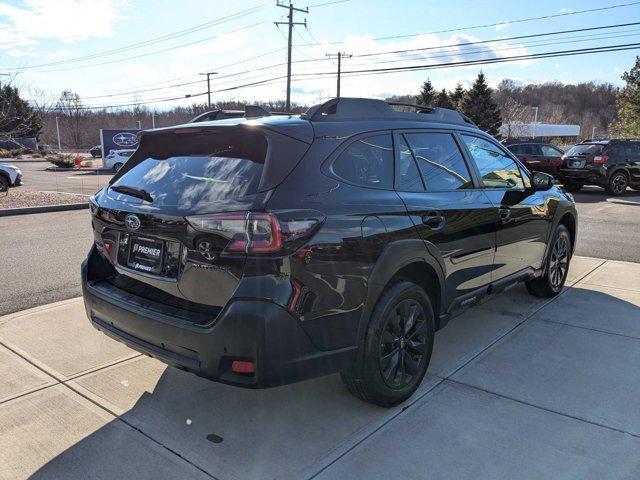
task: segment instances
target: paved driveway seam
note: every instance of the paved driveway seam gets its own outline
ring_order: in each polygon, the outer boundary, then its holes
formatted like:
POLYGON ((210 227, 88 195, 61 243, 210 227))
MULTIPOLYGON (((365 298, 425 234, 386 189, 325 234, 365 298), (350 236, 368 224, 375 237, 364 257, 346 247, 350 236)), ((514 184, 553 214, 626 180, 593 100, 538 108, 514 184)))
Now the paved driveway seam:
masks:
MULTIPOLYGON (((432 394, 437 387, 448 381, 453 381, 450 377, 479 357, 483 355, 497 343, 512 333, 535 315, 539 311, 565 294, 569 289, 565 288, 560 294, 546 301, 511 328, 473 356, 466 362, 445 377, 435 376, 441 380, 409 405, 403 408, 397 413, 382 423, 371 432, 360 439, 345 451, 340 454, 330 462, 324 465, 317 471, 306 479, 311 480, 316 477, 364 443, 373 435, 385 427, 392 421, 404 414, 407 410, 421 402, 427 395, 432 394)), ((575 285, 583 279, 606 263, 608 261, 604 260, 598 264, 571 283, 571 285, 575 285)), ((487 391, 487 393, 509 399, 511 398, 493 392, 487 391)), ((594 423, 575 417, 570 417, 578 420, 582 420, 588 423, 594 423)), ((551 412, 569 417, 571 416, 548 410, 551 412)), ((612 430, 616 430, 615 428, 603 426, 612 430)), ((541 408, 534 405, 530 405, 537 408, 541 408)), ((601 426, 595 423, 593 425, 601 426)))
POLYGON ((636 336, 623 334, 594 328, 592 327, 588 327, 555 320, 547 319, 532 319, 535 321, 542 323, 547 323, 566 326, 572 328, 581 329, 598 333, 620 337, 638 341, 640 337, 636 336))
POLYGON ((443 380, 444 383, 449 382, 453 383, 499 397, 524 405, 535 408, 540 410, 559 415, 599 427, 620 433, 629 435, 636 438, 640 438, 640 435, 597 422, 584 418, 555 410, 522 400, 502 393, 498 393, 491 390, 476 386, 456 379, 449 378, 443 380))

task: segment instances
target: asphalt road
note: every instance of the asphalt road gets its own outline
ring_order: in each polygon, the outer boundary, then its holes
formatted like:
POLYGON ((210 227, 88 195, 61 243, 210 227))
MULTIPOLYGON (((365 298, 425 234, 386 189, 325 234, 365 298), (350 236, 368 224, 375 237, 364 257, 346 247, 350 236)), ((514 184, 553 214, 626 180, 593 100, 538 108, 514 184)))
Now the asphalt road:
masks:
POLYGON ((81 294, 80 281, 80 263, 87 254, 93 239, 91 231, 89 210, 75 211, 5 217, 0 217, 0 316, 40 305, 78 296, 81 294))
POLYGON ((578 212, 578 237, 576 251, 578 255, 640 263, 640 193, 628 189, 624 195, 617 197, 607 195, 602 188, 595 187, 584 187, 581 192, 574 194, 578 212))
MULTIPOLYGON (((88 210, 0 218, 0 315, 81 295, 79 265, 86 255, 92 240, 88 210)), ((640 262, 640 192, 629 191, 621 197, 609 197, 603 190, 596 187, 585 187, 584 191, 575 195, 579 216, 579 233, 576 253, 580 255, 617 260, 640 262)))
POLYGON ((43 191, 51 191, 91 195, 100 189, 113 176, 113 172, 109 171, 49 171, 45 169, 53 164, 49 162, 45 161, 9 161, 6 163, 14 163, 22 170, 24 184, 21 188, 26 190, 43 191))

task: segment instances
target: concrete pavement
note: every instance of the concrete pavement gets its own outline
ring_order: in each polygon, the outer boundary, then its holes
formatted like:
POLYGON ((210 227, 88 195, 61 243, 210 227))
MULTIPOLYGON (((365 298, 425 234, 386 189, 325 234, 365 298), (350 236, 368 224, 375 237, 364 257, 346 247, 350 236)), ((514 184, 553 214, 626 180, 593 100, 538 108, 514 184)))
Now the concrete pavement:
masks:
POLYGON ((245 390, 209 382, 141 355, 91 329, 80 299, 73 299, 0 318, 0 479, 39 478, 53 479, 196 478, 236 479, 269 478, 510 478, 640 478, 640 378, 640 264, 574 257, 566 291, 551 301, 532 298, 521 287, 493 298, 452 321, 437 336, 430 370, 416 395, 401 406, 387 410, 365 404, 349 395, 337 375, 268 390, 245 390))

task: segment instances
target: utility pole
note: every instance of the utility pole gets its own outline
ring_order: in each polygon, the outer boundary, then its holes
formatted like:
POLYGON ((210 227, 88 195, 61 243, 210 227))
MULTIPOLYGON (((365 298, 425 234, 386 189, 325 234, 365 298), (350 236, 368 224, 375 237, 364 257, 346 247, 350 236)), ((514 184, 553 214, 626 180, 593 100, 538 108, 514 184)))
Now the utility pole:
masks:
POLYGON ((538 113, 539 107, 532 107, 533 110, 535 110, 534 122, 533 129, 533 133, 532 137, 535 138, 536 138, 536 132, 538 113))
POLYGON ((142 130, 141 123, 140 119, 139 121, 138 119, 137 122, 138 130, 142 130))
POLYGON ((294 25, 302 25, 307 26, 306 19, 302 22, 294 22, 293 19, 294 11, 300 12, 308 14, 308 8, 303 9, 294 7, 291 2, 287 5, 278 2, 277 7, 288 8, 288 22, 274 22, 275 26, 284 25, 288 25, 288 49, 287 72, 287 80, 286 103, 285 107, 286 111, 290 111, 290 101, 291 79, 292 42, 292 33, 294 25))
POLYGON ((331 58, 337 58, 338 62, 337 77, 337 93, 336 98, 340 98, 341 71, 341 62, 342 58, 351 58, 352 56, 351 54, 347 54, 342 52, 338 52, 337 54, 329 54, 331 53, 326 54, 326 57, 331 58))
POLYGON ((155 128, 155 111, 154 109, 151 113, 152 117, 152 128, 155 128))
POLYGON ((592 134, 591 139, 594 140, 595 140, 595 132, 596 128, 595 125, 592 129, 592 134))
POLYGON ((211 95, 210 80, 210 76, 213 75, 217 74, 219 72, 205 72, 207 73, 202 73, 199 75, 206 75, 207 79, 207 88, 208 104, 208 108, 211 108, 211 95))
POLYGON ((61 152, 61 143, 60 136, 59 121, 59 117, 57 116, 55 117, 56 123, 57 136, 58 144, 58 151, 61 152))

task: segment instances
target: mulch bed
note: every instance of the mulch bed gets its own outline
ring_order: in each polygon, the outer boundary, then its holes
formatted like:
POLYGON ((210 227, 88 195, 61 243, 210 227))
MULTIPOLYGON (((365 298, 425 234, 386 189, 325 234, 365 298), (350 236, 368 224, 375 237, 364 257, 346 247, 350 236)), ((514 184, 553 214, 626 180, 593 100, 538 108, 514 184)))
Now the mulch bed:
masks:
POLYGON ((30 207, 56 205, 61 205, 81 203, 86 203, 88 200, 88 196, 77 194, 71 194, 51 192, 46 192, 22 190, 19 188, 10 188, 8 192, 0 192, 0 209, 4 209, 30 207))

